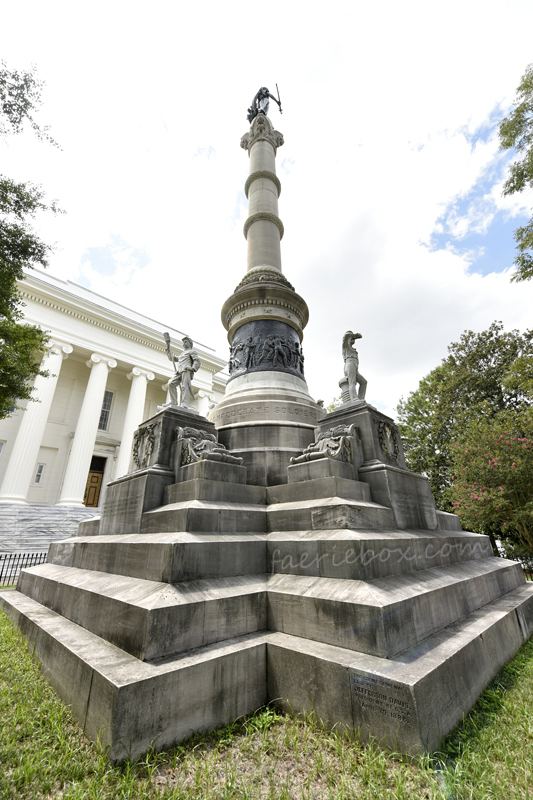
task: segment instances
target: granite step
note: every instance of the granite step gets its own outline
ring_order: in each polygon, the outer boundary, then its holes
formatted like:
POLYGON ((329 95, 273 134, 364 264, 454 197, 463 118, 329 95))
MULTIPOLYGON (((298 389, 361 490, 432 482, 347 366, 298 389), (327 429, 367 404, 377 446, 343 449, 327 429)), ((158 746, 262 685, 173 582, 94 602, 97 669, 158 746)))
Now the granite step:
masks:
POLYGON ((365 482, 333 476, 266 487, 267 503, 272 504, 303 501, 334 497, 371 502, 370 486, 365 482))
POLYGON ((107 749, 112 762, 145 754, 151 745, 160 750, 201 730, 214 729, 273 700, 297 713, 314 712, 326 725, 357 730, 364 741, 374 736, 383 745, 412 756, 436 750, 442 737, 459 722, 464 712, 474 704, 481 691, 533 632, 533 584, 524 584, 389 660, 283 633, 265 632, 250 634, 211 645, 155 663, 141 661, 17 591, 0 592, 0 606, 23 631, 48 680, 79 721, 87 736, 107 749))
POLYGON ((386 507, 373 502, 334 497, 310 499, 272 504, 267 507, 267 532, 282 531, 329 530, 339 528, 344 529, 389 530, 397 528, 392 510, 386 507))
POLYGON ((376 740, 383 746, 414 756, 436 751, 443 737, 460 722, 463 716, 475 703, 484 688, 533 633, 533 584, 527 583, 505 594, 391 659, 360 653, 294 636, 271 632, 268 638, 268 698, 279 698, 278 703, 293 713, 314 713, 327 726, 357 730, 363 741, 376 740))
POLYGON ((164 504, 170 504, 184 502, 192 500, 202 500, 210 502, 243 503, 266 505, 266 487, 248 485, 223 481, 200 479, 193 479, 171 485, 165 488, 164 499, 164 504))
POLYGON ((159 659, 206 645, 266 628, 266 576, 236 576, 232 578, 193 581, 176 585, 51 564, 47 564, 21 571, 17 590, 143 661, 159 659))
POLYGON ((354 580, 366 580, 464 561, 492 556, 493 552, 488 537, 468 532, 418 531, 401 530, 381 531, 335 529, 337 530, 275 531, 267 535, 267 572, 354 580))
POLYGON ((266 533, 266 507, 255 504, 224 502, 210 502, 198 500, 192 500, 170 504, 147 512, 142 515, 141 528, 141 533, 186 532, 237 533, 266 533))
POLYGON ((246 635, 213 644, 155 663, 142 661, 17 591, 0 593, 0 606, 23 631, 31 650, 41 663, 41 668, 54 689, 70 708, 89 738, 100 743, 112 762, 143 755, 151 746, 161 750, 197 732, 214 729, 255 710, 267 702, 266 655, 266 637, 264 633, 246 635))
POLYGON ((176 533, 129 534, 77 537, 54 543, 49 547, 48 562, 59 565, 110 573, 149 580, 170 583, 206 578, 220 578, 238 575, 259 574, 267 571, 266 546, 266 534, 221 534, 180 532, 176 533))
POLYGON ((521 564, 491 557, 366 581, 348 580, 280 574, 270 576, 268 582, 268 629, 286 633, 385 658, 392 657, 524 583, 521 564))

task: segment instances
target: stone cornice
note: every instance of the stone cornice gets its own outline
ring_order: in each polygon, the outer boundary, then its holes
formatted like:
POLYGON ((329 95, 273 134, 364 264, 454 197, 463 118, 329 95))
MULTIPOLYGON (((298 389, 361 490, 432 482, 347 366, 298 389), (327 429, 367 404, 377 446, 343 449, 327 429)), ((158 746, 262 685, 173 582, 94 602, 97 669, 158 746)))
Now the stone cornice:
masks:
POLYGON ((304 299, 294 291, 279 283, 265 281, 261 284, 253 283, 239 289, 227 299, 222 308, 222 322, 228 333, 228 339, 231 343, 236 329, 246 322, 253 320, 266 319, 275 319, 283 322, 294 328, 302 339, 304 329, 308 321, 308 308, 304 299))
MULTIPOLYGON (((31 276, 27 280, 19 282, 19 291, 24 300, 46 307, 61 314, 91 325, 130 342, 144 346, 153 351, 166 355, 166 348, 161 334, 161 343, 158 338, 158 331, 150 331, 149 336, 142 336, 141 331, 135 332, 134 327, 143 329, 140 323, 124 318, 124 322, 129 322, 129 325, 120 326, 114 323, 115 312, 109 311, 109 321, 104 318, 106 309, 98 307, 93 311, 90 303, 87 299, 69 295, 63 300, 62 290, 51 284, 44 283, 43 295, 29 288, 27 284, 31 281, 31 276), (79 308, 74 307, 75 302, 79 302, 79 308)), ((214 374, 224 368, 226 362, 213 353, 208 353, 196 346, 203 367, 214 374)), ((172 337, 171 342, 172 346, 177 352, 181 352, 183 348, 181 341, 172 337)), ((128 356, 116 354, 120 359, 130 363, 128 356)), ((42 321, 35 320, 35 324, 45 327, 42 321)), ((76 345, 71 336, 66 337, 71 340, 76 345)), ((54 341, 57 337, 52 335, 54 341)), ((30 316, 26 311, 25 316, 30 316)), ((65 335, 60 332, 60 336, 65 335)))
POLYGON ((281 184, 277 176, 272 172, 268 170, 257 170, 249 175, 244 188, 245 194, 248 199, 249 189, 252 183, 257 179, 267 179, 273 182, 277 188, 278 198, 281 193, 281 184))

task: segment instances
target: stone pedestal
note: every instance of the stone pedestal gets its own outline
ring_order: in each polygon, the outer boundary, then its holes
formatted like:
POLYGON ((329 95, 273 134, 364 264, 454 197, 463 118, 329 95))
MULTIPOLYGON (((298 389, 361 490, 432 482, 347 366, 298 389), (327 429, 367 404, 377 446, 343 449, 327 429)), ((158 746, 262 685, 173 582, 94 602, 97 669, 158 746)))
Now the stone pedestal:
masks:
POLYGON ((369 484, 373 499, 382 505, 390 507, 393 511, 397 527, 401 529, 409 528, 435 530, 439 527, 434 499, 427 478, 407 469, 399 430, 393 420, 366 403, 359 401, 345 403, 326 416, 317 426, 318 432, 340 425, 356 425, 360 436, 362 446, 356 455, 355 466, 360 480, 369 484))
POLYGON ((135 533, 140 531, 142 514, 163 504, 165 488, 175 483, 176 466, 174 462, 174 453, 176 445, 176 428, 190 426, 211 433, 215 432, 214 425, 195 413, 181 407, 169 407, 143 422, 135 432, 132 459, 132 472, 109 483, 100 521, 99 534, 110 534, 135 533))

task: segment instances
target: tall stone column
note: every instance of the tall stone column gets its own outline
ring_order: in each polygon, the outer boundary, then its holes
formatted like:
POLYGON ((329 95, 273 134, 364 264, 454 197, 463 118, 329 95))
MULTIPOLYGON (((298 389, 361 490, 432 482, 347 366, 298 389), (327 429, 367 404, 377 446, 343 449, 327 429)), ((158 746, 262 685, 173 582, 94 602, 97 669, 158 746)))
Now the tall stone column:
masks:
POLYGON ((234 454, 243 457, 249 484, 272 485, 286 482, 290 458, 301 453, 313 440, 315 425, 324 413, 310 396, 304 377, 303 332, 308 320, 308 305, 282 273, 280 243, 284 228, 277 211, 281 185, 275 170, 276 150, 283 145, 283 137, 265 114, 260 113, 253 120, 249 131, 241 139, 241 145, 249 154, 249 174, 245 186, 248 203, 248 217, 244 225, 244 234, 247 240, 247 271, 235 290, 222 307, 222 320, 230 342, 229 379, 224 400, 208 415, 219 431, 219 440, 234 454))
POLYGON ((109 370, 116 367, 117 363, 114 359, 94 353, 86 363, 91 370, 78 421, 63 483, 61 494, 57 505, 83 506, 83 499, 89 470, 94 448, 105 389, 109 370))
POLYGON ((115 470, 115 478, 118 478, 128 473, 132 448, 133 436, 134 432, 143 420, 143 415, 148 381, 154 380, 155 376, 152 372, 145 371, 138 367, 134 367, 127 377, 132 382, 122 434, 119 455, 117 459, 115 470))
POLYGON ((37 376, 34 383, 34 391, 32 395, 38 402, 29 401, 26 409, 23 413, 20 426, 16 437, 13 449, 0 491, 0 503, 27 503, 27 495, 33 476, 34 471, 63 360, 73 351, 72 345, 53 342, 50 349, 43 358, 42 369, 49 371, 49 377, 37 376))

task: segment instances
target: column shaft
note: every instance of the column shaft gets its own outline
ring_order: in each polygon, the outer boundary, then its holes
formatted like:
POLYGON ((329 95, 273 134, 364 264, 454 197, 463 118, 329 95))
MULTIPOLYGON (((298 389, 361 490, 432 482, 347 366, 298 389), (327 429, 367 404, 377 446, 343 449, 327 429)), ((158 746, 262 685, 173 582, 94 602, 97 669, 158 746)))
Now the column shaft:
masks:
POLYGON ((144 371, 140 368, 134 367, 128 377, 132 382, 122 434, 119 455, 117 459, 115 471, 115 479, 128 473, 129 469, 132 448, 133 436, 136 429, 143 420, 143 415, 148 381, 155 378, 153 373, 144 371))
POLYGON ((13 449, 0 491, 0 503, 27 503, 27 494, 31 483, 34 471, 63 360, 74 349, 69 344, 54 344, 43 359, 42 368, 49 371, 49 377, 36 376, 33 395, 39 402, 29 401, 26 409, 23 413, 20 426, 16 437, 13 449))
POLYGON ((116 366, 116 361, 93 353, 87 364, 91 369, 89 380, 83 401, 68 462, 58 505, 83 506, 83 499, 97 432, 103 399, 109 370, 116 366))

